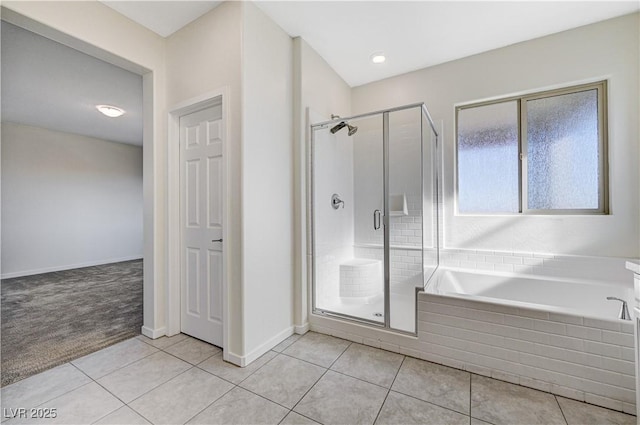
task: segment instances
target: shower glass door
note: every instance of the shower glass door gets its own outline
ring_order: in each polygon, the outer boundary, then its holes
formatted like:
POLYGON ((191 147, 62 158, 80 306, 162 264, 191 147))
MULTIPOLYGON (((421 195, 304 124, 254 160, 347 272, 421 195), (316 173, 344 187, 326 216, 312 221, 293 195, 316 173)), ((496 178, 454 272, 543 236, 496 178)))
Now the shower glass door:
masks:
POLYGON ((419 106, 388 113, 388 140, 387 169, 389 212, 389 291, 390 327, 397 330, 414 333, 416 324, 416 288, 422 288, 424 283, 422 249, 423 245, 423 198, 421 117, 423 112, 419 106))
POLYGON ((351 129, 345 125, 340 127, 341 121, 313 127, 311 148, 312 170, 313 269, 314 283, 313 288, 314 310, 326 314, 335 314, 357 320, 381 325, 385 324, 384 257, 384 212, 383 123, 380 115, 349 120, 350 128, 357 128, 356 132, 349 136, 351 129))
POLYGON ((436 269, 438 263, 436 152, 436 136, 433 125, 423 104, 418 104, 350 118, 322 122, 311 126, 311 159, 312 291, 314 313, 339 316, 415 335, 417 292, 423 288, 427 277, 436 269))

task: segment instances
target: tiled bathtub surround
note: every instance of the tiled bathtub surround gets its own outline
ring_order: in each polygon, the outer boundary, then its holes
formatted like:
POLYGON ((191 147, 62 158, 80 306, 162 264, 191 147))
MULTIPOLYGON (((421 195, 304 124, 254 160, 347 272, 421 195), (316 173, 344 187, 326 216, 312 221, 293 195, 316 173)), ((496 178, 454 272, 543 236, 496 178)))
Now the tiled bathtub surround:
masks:
POLYGON ((458 299, 420 292, 418 298, 418 337, 414 338, 386 333, 321 318, 314 318, 311 328, 317 331, 479 374, 624 412, 635 414, 635 384, 633 322, 608 321, 458 299))
POLYGON ((447 267, 465 268, 470 269, 520 273, 540 276, 591 280, 629 285, 631 281, 630 274, 625 268, 625 263, 629 259, 610 257, 598 257, 525 252, 494 251, 442 248, 440 252, 440 265, 447 267))
POLYGON ((522 308, 510 307, 427 294, 419 294, 418 323, 419 340, 426 343, 425 352, 456 362, 466 370, 606 407, 635 414, 635 379, 633 322, 614 320, 609 321, 558 314, 522 308))

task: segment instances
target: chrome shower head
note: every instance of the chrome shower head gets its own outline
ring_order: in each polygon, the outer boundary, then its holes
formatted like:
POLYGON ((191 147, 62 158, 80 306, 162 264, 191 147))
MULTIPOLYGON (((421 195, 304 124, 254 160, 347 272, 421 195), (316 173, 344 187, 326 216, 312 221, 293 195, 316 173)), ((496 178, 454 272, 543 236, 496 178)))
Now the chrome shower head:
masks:
POLYGON ((342 121, 330 129, 330 131, 333 134, 337 133, 340 130, 346 126, 348 129, 348 135, 351 136, 357 132, 358 128, 357 126, 353 126, 349 124, 344 121, 342 121))
POLYGON ((330 131, 333 135, 334 134, 346 126, 348 125, 343 121, 342 121, 330 129, 330 131))

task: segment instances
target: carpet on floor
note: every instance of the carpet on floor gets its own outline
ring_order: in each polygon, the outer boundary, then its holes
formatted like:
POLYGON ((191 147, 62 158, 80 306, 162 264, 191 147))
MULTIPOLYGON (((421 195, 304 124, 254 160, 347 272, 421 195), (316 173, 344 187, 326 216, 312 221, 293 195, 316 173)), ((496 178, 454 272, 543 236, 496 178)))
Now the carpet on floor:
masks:
POLYGON ((134 260, 97 266, 1 280, 1 386, 5 386, 56 366, 78 358, 139 334, 142 324, 143 260, 134 260))

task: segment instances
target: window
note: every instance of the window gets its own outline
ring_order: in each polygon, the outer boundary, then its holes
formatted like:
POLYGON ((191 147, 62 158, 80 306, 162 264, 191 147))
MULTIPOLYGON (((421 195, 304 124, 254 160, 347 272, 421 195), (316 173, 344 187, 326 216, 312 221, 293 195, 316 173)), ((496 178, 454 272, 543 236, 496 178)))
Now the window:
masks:
POLYGON ((457 204, 459 213, 484 214, 498 213, 553 214, 604 214, 608 213, 606 139, 606 81, 602 82, 476 104, 461 106, 456 109, 457 151, 457 204))

